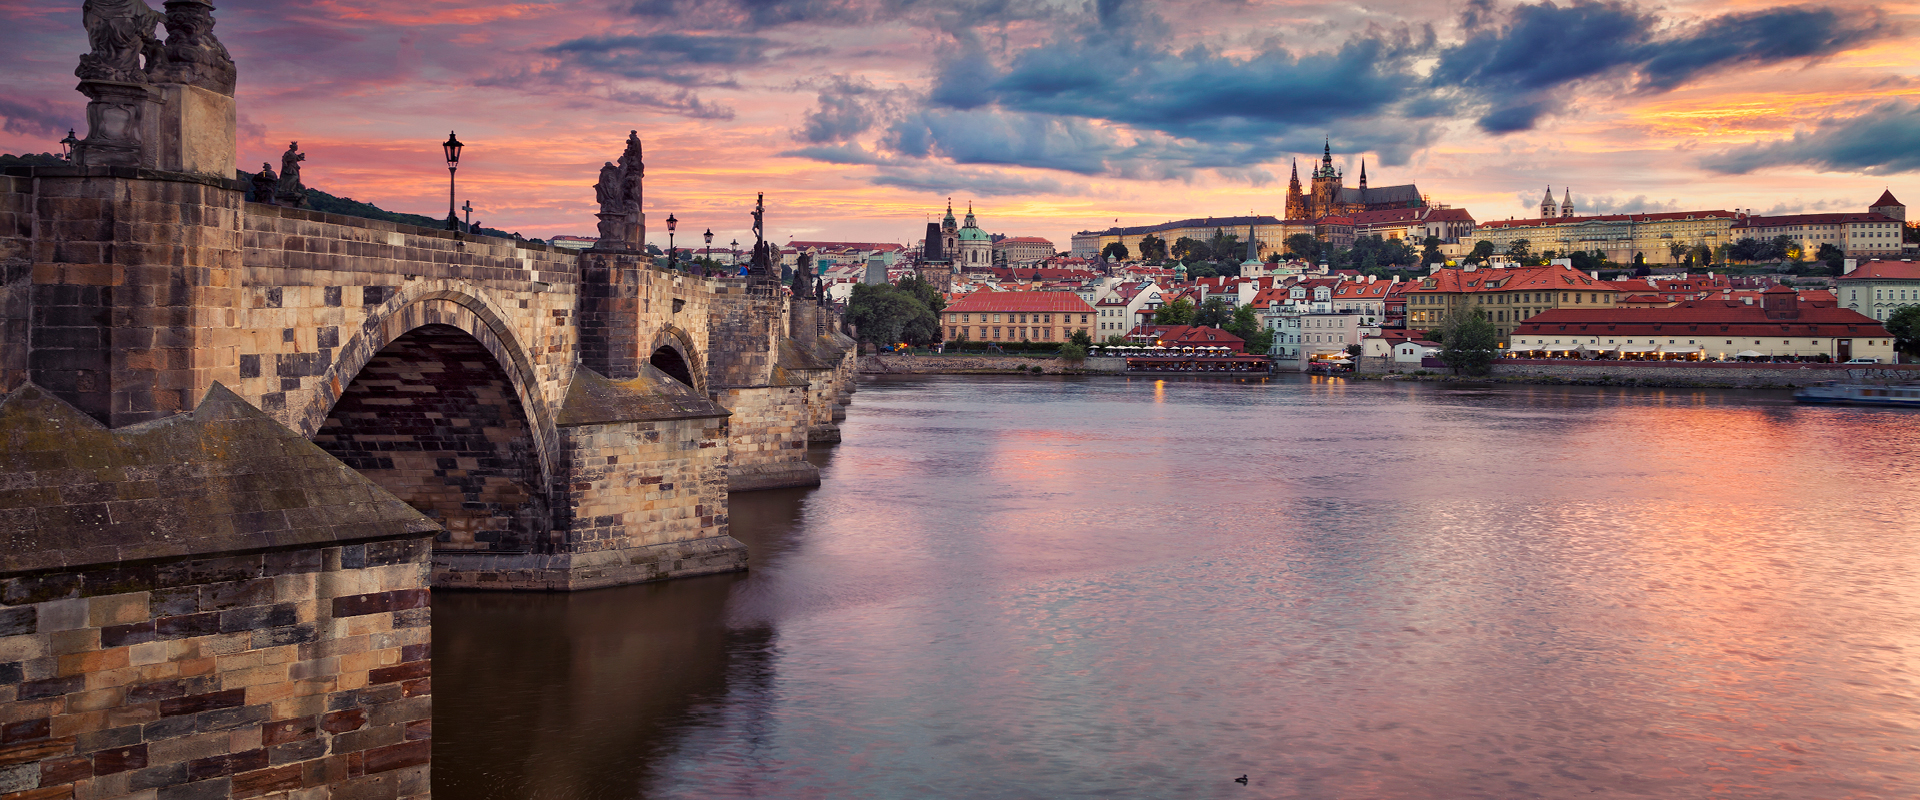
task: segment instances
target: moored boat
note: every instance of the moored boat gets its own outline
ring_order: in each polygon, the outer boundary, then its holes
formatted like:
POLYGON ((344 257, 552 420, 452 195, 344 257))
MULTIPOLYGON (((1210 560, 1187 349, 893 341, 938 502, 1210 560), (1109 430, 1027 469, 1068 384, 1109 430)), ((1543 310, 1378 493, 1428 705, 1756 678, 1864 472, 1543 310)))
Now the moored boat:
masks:
POLYGON ((1826 404, 1888 406, 1920 408, 1920 383, 1887 385, 1869 384, 1852 384, 1828 381, 1798 389, 1794 395, 1796 402, 1826 404))

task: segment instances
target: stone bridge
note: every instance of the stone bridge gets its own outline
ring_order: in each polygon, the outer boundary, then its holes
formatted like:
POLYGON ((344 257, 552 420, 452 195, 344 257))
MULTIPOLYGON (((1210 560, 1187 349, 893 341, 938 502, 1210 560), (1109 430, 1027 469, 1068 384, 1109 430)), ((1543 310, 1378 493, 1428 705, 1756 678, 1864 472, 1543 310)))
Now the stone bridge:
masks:
MULTIPOLYGON (((0 798, 417 798, 431 796, 431 587, 570 590, 746 568, 749 553, 729 533, 728 492, 818 482, 804 455, 810 441, 832 442, 854 378, 854 347, 825 308, 782 287, 763 247, 749 277, 703 277, 663 269, 642 252, 639 143, 601 174, 601 244, 584 252, 253 203, 235 175, 234 67, 212 34, 210 3, 169 0, 164 46, 150 33, 159 22, 143 3, 87 5, 92 52, 79 65, 90 128, 69 166, 0 169, 0 798)), ((255 197, 299 199, 297 180, 262 193, 255 197)))
POLYGON ((835 440, 834 422, 851 389, 854 349, 819 307, 765 278, 703 277, 661 269, 646 254, 616 247, 575 252, 540 245, 246 202, 243 186, 221 177, 123 167, 16 168, 0 179, 0 251, 6 254, 0 374, 8 391, 30 382, 113 430, 190 412, 215 385, 224 386, 299 436, 308 439, 441 526, 434 545, 434 582, 449 587, 576 589, 744 567, 746 554, 727 529, 727 491, 817 484, 817 474, 804 457, 810 439, 835 440))

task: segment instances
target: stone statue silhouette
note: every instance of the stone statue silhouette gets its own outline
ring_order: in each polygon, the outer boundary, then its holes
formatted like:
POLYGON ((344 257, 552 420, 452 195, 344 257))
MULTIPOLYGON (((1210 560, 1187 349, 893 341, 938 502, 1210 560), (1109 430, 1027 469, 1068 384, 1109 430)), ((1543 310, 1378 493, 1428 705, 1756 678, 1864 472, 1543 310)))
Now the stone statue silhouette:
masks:
POLYGON ((630 130, 630 134, 620 161, 622 193, 620 211, 633 216, 631 221, 637 222, 642 211, 644 167, 642 145, 636 131, 630 130))
POLYGON ((260 171, 251 178, 253 201, 266 204, 274 204, 278 178, 268 163, 263 163, 260 171))
POLYGON ((236 81, 235 66, 229 53, 212 33, 214 25, 212 4, 203 0, 173 0, 166 4, 165 26, 168 34, 164 47, 159 49, 159 58, 149 60, 148 73, 155 82, 188 84, 229 96, 233 95, 236 81))
POLYGON ((141 0, 84 0, 82 11, 83 23, 92 52, 81 56, 75 75, 84 80, 147 83, 148 77, 140 61, 144 55, 150 64, 157 60, 160 50, 158 41, 152 33, 163 17, 141 0))
POLYGON ((602 213, 611 214, 622 213, 624 206, 623 196, 624 184, 624 177, 621 169, 610 161, 605 163, 600 171, 599 180, 595 185, 596 197, 602 213))
POLYGON ((803 253, 798 256, 792 281, 792 288, 797 299, 811 299, 814 286, 814 280, 812 271, 813 259, 811 254, 803 253))
POLYGON ((301 169, 300 164, 305 158, 304 153, 298 152, 298 144, 295 140, 283 154, 279 186, 276 192, 276 198, 286 205, 300 208, 304 203, 307 191, 301 180, 301 169))

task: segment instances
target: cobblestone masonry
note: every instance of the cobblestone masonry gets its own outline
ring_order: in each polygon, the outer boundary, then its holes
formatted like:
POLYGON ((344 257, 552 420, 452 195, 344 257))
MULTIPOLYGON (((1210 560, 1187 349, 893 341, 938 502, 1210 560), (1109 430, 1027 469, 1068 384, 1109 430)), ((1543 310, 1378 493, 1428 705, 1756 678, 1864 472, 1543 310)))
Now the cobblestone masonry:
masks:
POLYGON ((0 796, 13 800, 60 798, 197 798, 210 797, 391 798, 427 796, 431 727, 427 568, 433 523, 219 385, 193 413, 114 431, 36 386, 27 384, 0 401, 0 523, 10 547, 0 555, 0 796))

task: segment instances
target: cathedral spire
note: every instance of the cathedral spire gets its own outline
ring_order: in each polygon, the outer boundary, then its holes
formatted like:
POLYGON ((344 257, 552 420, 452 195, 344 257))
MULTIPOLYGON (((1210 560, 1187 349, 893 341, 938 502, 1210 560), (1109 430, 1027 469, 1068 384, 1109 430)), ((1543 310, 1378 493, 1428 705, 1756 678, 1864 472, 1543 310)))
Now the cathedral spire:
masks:
POLYGON ((1367 180, 1364 157, 1361 161, 1358 188, 1363 190, 1367 188, 1367 180))
POLYGON ((1540 207, 1541 218, 1546 219, 1558 216, 1554 199, 1551 192, 1551 186, 1548 185, 1540 207))
POLYGON ((1564 187, 1564 198, 1561 204, 1560 211, 1562 217, 1570 217, 1574 216, 1574 207, 1571 200, 1570 187, 1564 187))

